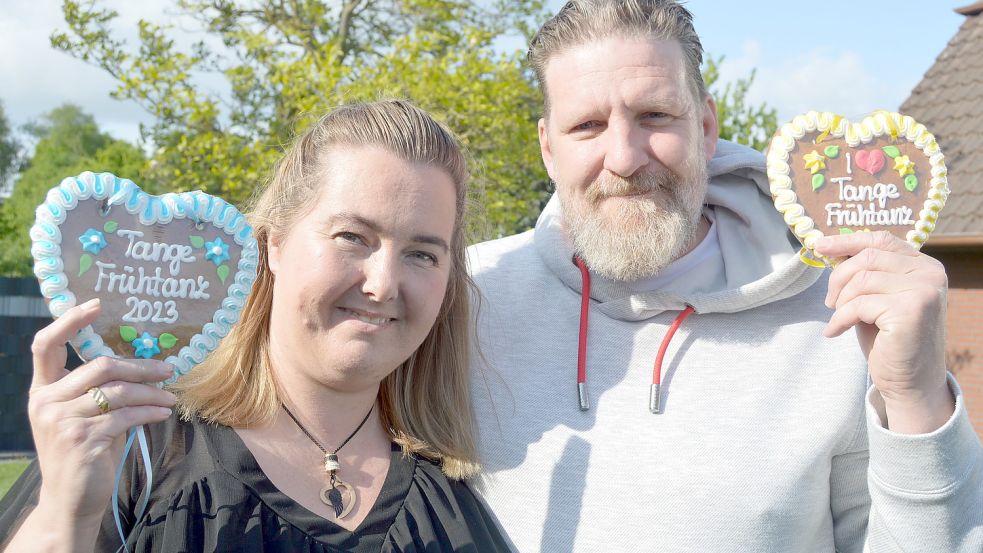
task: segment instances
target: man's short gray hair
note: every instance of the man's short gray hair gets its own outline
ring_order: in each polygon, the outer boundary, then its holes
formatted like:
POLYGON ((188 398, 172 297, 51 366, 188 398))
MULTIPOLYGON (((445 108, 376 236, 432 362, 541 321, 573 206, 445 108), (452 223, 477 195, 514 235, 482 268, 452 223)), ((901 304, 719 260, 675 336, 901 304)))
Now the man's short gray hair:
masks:
POLYGON ((547 63, 554 56, 576 46, 611 37, 665 40, 675 40, 680 44, 685 58, 687 75, 694 99, 700 100, 708 96, 700 69, 703 58, 703 48, 694 27, 692 14, 676 0, 570 0, 562 7, 559 12, 542 26, 531 41, 527 58, 536 75, 545 98, 545 109, 549 113, 549 98, 544 75, 547 63))

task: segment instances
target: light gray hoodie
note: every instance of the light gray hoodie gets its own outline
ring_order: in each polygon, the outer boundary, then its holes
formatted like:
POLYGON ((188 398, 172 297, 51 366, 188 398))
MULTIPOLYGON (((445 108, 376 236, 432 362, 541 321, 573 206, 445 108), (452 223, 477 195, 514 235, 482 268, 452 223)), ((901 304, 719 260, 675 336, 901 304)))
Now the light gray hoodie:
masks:
POLYGON ((831 313, 823 304, 826 288, 825 272, 802 263, 785 225, 771 204, 761 153, 721 140, 711 164, 707 203, 714 216, 724 267, 724 278, 693 275, 694 282, 716 283, 684 295, 664 291, 633 293, 626 284, 595 278, 591 288, 585 362, 592 409, 579 410, 576 385, 582 281, 560 222, 557 199, 551 199, 533 231, 472 247, 468 259, 481 293, 478 330, 481 355, 474 355, 474 394, 484 475, 475 483, 518 551, 819 552, 899 551, 980 553, 983 549, 983 450, 969 423, 957 384, 949 379, 957 400, 956 413, 944 427, 928 435, 902 436, 884 429, 869 401, 865 361, 852 332, 830 340, 820 335, 831 313), (648 411, 654 359, 671 323, 687 304, 695 309, 668 344, 663 371, 662 414, 648 411))

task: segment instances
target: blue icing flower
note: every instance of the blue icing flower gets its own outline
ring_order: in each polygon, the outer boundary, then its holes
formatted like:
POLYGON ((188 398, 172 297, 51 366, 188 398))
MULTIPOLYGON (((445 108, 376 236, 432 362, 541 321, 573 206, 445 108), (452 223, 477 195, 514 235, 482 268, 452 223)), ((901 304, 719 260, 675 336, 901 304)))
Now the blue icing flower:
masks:
POLYGON ((135 356, 148 359, 160 353, 160 350, 158 346, 158 339, 147 332, 144 332, 141 336, 131 342, 132 345, 135 349, 135 356))
POLYGON ((82 245, 82 250, 90 252, 94 254, 99 254, 102 249, 108 245, 102 232, 90 227, 79 238, 79 240, 82 245))
POLYGON ((221 265, 224 261, 231 259, 228 254, 229 246, 222 241, 221 237, 216 237, 214 241, 210 242, 205 242, 204 246, 205 250, 205 258, 213 262, 217 266, 221 265))

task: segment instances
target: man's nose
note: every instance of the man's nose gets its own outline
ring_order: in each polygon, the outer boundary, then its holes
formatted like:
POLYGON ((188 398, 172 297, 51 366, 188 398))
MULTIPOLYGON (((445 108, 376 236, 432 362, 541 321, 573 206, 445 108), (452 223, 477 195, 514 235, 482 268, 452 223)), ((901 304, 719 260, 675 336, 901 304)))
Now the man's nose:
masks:
POLYGON ((613 123, 606 129, 605 146, 604 169, 618 176, 625 178, 630 177, 647 164, 649 159, 648 150, 648 143, 643 133, 630 125, 623 123, 613 123))

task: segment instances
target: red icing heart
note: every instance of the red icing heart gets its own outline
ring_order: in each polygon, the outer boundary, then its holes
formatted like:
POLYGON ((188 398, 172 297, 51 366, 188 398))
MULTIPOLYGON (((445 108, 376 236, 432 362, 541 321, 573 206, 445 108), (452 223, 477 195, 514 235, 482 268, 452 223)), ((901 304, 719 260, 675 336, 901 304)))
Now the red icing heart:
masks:
POLYGON ((879 149, 874 150, 861 150, 855 153, 855 157, 856 165, 872 175, 875 175, 883 169, 886 161, 884 152, 879 149))

